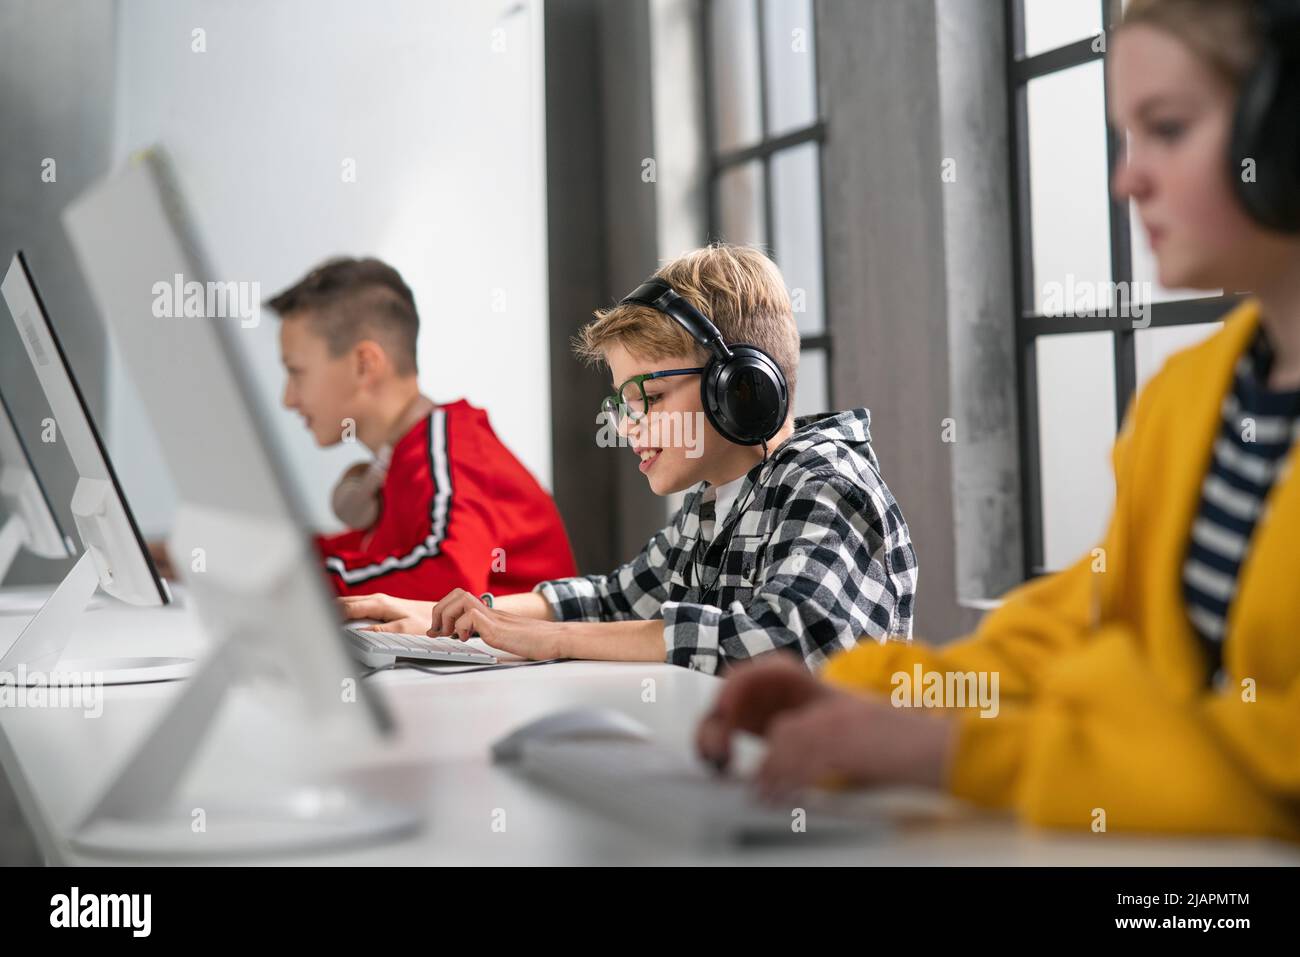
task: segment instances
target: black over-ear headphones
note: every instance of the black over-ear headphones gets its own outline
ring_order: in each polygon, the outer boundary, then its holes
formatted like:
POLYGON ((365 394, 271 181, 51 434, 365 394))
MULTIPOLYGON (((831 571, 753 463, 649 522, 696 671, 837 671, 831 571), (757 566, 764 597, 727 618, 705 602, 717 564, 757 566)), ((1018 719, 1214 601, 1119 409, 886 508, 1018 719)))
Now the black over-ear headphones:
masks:
POLYGON ((711 355, 701 377, 702 404, 708 421, 726 439, 736 444, 751 446, 765 442, 779 431, 788 416, 789 402, 787 381, 779 366, 767 353, 755 346, 744 344, 728 345, 715 325, 663 279, 655 277, 646 281, 622 300, 622 304, 637 304, 653 309, 675 320, 711 355))
POLYGON ((1263 49, 1259 62, 1243 84, 1238 100, 1230 144, 1230 174, 1237 197, 1250 216, 1266 228, 1289 233, 1300 232, 1300 0, 1256 0, 1263 49), (1245 161, 1254 161, 1254 182, 1242 178, 1245 161))

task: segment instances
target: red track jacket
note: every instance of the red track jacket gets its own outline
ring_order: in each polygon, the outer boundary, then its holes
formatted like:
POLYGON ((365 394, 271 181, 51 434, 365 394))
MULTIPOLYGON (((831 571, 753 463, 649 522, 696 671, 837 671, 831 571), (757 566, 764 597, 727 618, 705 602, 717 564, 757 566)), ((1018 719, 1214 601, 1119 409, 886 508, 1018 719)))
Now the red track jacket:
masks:
POLYGON ((318 537, 317 545, 338 595, 384 592, 397 597, 437 601, 454 588, 501 594, 529 591, 540 581, 570 577, 577 573, 570 545, 556 506, 545 490, 495 435, 484 411, 461 400, 437 407, 395 444, 384 484, 379 518, 370 529, 318 537))

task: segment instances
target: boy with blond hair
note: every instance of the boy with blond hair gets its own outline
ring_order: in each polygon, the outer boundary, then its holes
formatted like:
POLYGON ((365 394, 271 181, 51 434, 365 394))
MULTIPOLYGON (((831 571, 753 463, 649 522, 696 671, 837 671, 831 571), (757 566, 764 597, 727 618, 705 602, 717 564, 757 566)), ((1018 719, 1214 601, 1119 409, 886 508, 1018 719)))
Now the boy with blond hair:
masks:
POLYGON ((910 636, 918 570, 907 523, 882 477, 871 445, 866 408, 794 419, 790 411, 796 383, 800 342, 784 280, 773 262, 758 249, 714 244, 671 261, 617 306, 599 311, 575 341, 579 357, 610 369, 613 394, 604 402, 605 426, 638 456, 640 469, 657 495, 687 492, 679 512, 635 557, 610 573, 544 581, 531 593, 495 599, 458 588, 436 602, 402 601, 381 595, 343 599, 348 617, 381 619, 381 630, 467 637, 475 632, 494 648, 533 659, 566 658, 665 661, 712 673, 734 662, 783 649, 812 669, 863 637, 910 636))

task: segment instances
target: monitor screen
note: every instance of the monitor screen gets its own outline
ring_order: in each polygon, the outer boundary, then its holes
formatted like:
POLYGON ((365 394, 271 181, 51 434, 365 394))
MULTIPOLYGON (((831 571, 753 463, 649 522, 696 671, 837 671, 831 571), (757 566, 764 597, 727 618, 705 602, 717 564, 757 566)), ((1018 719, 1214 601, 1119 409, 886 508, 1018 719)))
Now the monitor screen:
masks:
POLYGON ((14 256, 1 287, 7 310, 46 398, 57 427, 57 440, 64 445, 79 476, 72 500, 73 519, 84 546, 93 557, 103 591, 128 603, 139 605, 161 605, 170 602, 170 592, 153 563, 101 437, 51 319, 45 309, 25 257, 21 251, 14 256))

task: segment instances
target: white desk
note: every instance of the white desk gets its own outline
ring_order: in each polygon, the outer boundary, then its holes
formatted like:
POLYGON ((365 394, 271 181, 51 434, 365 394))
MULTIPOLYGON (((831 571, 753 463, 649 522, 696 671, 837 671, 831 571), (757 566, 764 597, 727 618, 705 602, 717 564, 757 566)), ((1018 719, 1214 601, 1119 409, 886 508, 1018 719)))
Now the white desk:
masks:
MULTIPOLYGON (((899 823, 891 833, 871 842, 837 848, 796 846, 711 853, 672 845, 612 821, 490 762, 488 744, 518 724, 556 709, 584 705, 615 707, 644 722, 675 747, 688 748, 697 716, 712 702, 716 679, 663 664, 572 662, 498 672, 445 676, 393 671, 368 679, 381 688, 403 731, 395 742, 375 751, 364 773, 422 790, 428 813, 425 829, 405 840, 307 858, 310 862, 347 865, 779 863, 1141 865, 1170 864, 1300 864, 1300 849, 1269 841, 1142 838, 1113 833, 1066 835, 1024 829, 1005 818, 979 814, 927 795, 896 791, 863 799, 899 823), (495 809, 506 812, 504 833, 492 830, 495 809), (655 702, 643 702, 644 680, 655 681, 655 702)), ((70 852, 64 838, 180 684, 104 688, 104 714, 93 720, 71 710, 1 709, 0 724, 13 752, 0 754, 15 789, 25 786, 38 801, 54 835, 53 858, 66 864, 112 862, 70 852)), ((112 605, 88 614, 67 655, 202 654, 204 645, 185 609, 143 611, 112 605)), ((209 746, 196 760, 192 778, 195 791, 212 782, 210 768, 241 761, 250 778, 275 774, 277 747, 292 747, 290 710, 275 714, 249 695, 233 699, 209 746)), ((7 641, 23 625, 22 617, 0 616, 0 641, 7 641)))

